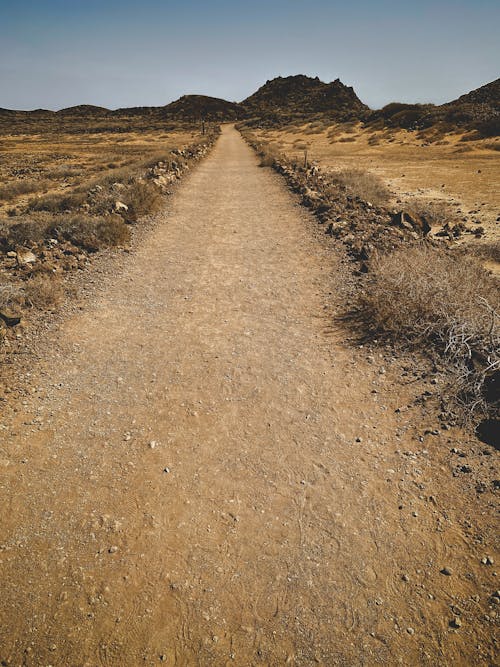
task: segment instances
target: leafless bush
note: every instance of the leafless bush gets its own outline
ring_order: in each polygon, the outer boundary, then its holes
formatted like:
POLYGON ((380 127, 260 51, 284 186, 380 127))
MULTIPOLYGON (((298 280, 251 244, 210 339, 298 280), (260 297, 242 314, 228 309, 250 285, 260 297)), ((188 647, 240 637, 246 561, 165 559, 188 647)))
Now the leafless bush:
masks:
POLYGON ((34 306, 40 308, 48 308, 53 307, 59 304, 63 297, 63 289, 60 277, 58 276, 43 274, 38 274, 28 280, 24 286, 24 292, 26 303, 30 306, 34 306))
POLYGON ((414 199, 409 201, 409 209, 418 216, 423 219, 432 227, 441 226, 447 223, 451 224, 457 221, 457 215, 454 209, 448 202, 441 200, 436 200, 432 201, 424 199, 414 199))
POLYGON ((351 194, 363 200, 376 204, 383 204, 387 202, 390 197, 390 192, 382 179, 373 173, 357 169, 347 169, 342 171, 334 173, 331 176, 333 181, 343 187, 351 194))
POLYGON ((129 221, 134 221, 139 217, 156 212, 161 209, 163 202, 163 198, 160 189, 152 183, 145 181, 136 181, 128 188, 123 198, 124 202, 130 209, 130 216, 134 217, 129 221))
POLYGON ((358 313, 361 322, 367 332, 394 342, 425 351, 431 356, 445 361, 452 377, 448 398, 457 409, 457 414, 465 421, 483 417, 498 408, 498 397, 491 394, 500 373, 500 294, 497 281, 486 272, 478 261, 451 255, 444 250, 425 246, 400 249, 389 255, 379 257, 372 262, 365 286, 359 298, 358 313))
POLYGON ((126 245, 130 239, 130 231, 119 215, 109 215, 102 218, 94 218, 83 215, 77 215, 75 216, 61 217, 53 226, 50 231, 53 236, 70 241, 71 243, 88 251, 93 252, 108 246, 126 245))
POLYGON ((33 211, 45 211, 54 213, 74 210, 79 208, 85 201, 87 195, 83 192, 71 192, 73 193, 59 194, 48 194, 30 203, 28 210, 33 211))
POLYGON ((482 258, 482 259, 500 263, 500 239, 495 241, 487 242, 481 244, 474 247, 473 251, 476 256, 482 258))
POLYGON ((53 219, 53 215, 39 214, 28 217, 15 218, 14 224, 7 220, 0 220, 0 248, 6 251, 13 250, 20 246, 24 246, 39 242, 47 237, 50 223, 53 219))
POLYGON ((0 285, 0 310, 3 310, 18 305, 22 302, 23 298, 22 290, 19 286, 12 284, 8 282, 2 282, 0 285))
POLYGON ((21 195, 28 194, 42 190, 46 187, 47 183, 45 181, 33 179, 34 180, 17 180, 0 185, 0 201, 10 201, 21 195))
POLYGON ((259 166, 264 167, 273 167, 279 159, 280 157, 279 153, 276 148, 270 145, 260 145, 256 147, 260 158, 259 166))

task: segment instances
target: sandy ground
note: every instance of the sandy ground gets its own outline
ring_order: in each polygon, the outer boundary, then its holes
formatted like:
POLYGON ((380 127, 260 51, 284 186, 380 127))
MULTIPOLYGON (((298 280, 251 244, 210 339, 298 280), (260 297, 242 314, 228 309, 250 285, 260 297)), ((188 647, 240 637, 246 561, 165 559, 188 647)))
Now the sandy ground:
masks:
POLYGON ((42 666, 233 665, 494 665, 495 606, 487 602, 498 586, 493 542, 494 518, 490 495, 469 493, 441 462, 440 451, 450 446, 444 435, 430 436, 422 443, 403 412, 394 412, 405 398, 402 388, 386 387, 391 378, 358 351, 344 348, 328 307, 332 262, 329 253, 310 234, 312 219, 299 208, 277 175, 257 167, 257 159, 234 129, 226 127, 213 153, 181 184, 171 207, 134 253, 124 256, 119 269, 97 286, 98 297, 49 333, 42 357, 25 379, 31 395, 6 409, 0 437, 2 511, 0 538, 1 605, 0 610, 0 658, 4 665, 42 666))
MULTIPOLYGON (((378 133, 356 126, 348 133, 339 129, 311 132, 306 126, 301 128, 288 128, 256 132, 258 137, 273 142, 281 150, 291 156, 302 157, 306 145, 309 160, 329 169, 336 170, 348 168, 365 169, 381 176, 387 183, 397 199, 410 202, 415 198, 433 201, 445 200, 454 206, 459 218, 464 217, 473 224, 477 221, 486 228, 485 241, 500 239, 500 196, 498 186, 500 174, 500 151, 487 148, 495 143, 494 139, 471 142, 461 141, 463 135, 449 134, 440 142, 430 143, 418 138, 417 133, 400 130, 384 133, 378 133), (375 146, 368 143, 375 138, 379 141, 375 146)), ((477 243, 475 239, 468 237, 468 242, 477 243)))

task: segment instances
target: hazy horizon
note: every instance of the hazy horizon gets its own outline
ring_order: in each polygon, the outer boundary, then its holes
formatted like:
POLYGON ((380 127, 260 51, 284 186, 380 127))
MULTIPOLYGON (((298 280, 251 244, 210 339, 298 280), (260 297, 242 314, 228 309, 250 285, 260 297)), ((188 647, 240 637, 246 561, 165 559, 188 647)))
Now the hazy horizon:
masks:
POLYGON ((487 0, 475 2, 423 0, 417 5, 386 0, 345 3, 312 0, 306 4, 299 0, 256 1, 251 5, 236 6, 226 0, 218 0, 209 5, 198 0, 187 0, 180 6, 170 1, 146 0, 141 4, 127 0, 74 2, 70 6, 61 0, 49 0, 43 3, 27 0, 22 6, 9 0, 0 0, 0 107, 29 110, 43 108, 54 110, 87 103, 108 108, 165 105, 185 94, 201 94, 240 102, 275 76, 306 74, 329 82, 337 78, 353 88, 362 101, 376 109, 392 101, 444 103, 499 77, 500 47, 496 29, 500 18, 500 4, 487 0))

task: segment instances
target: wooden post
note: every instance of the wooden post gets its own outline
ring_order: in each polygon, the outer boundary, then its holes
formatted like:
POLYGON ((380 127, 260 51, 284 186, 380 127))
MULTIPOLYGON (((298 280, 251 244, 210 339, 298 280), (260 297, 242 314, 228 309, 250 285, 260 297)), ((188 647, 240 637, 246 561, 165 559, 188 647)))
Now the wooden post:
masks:
POLYGON ((308 165, 308 151, 307 147, 304 151, 304 168, 307 169, 308 165))
POLYGON ((202 135, 205 135, 205 121, 206 120, 202 119, 202 135))

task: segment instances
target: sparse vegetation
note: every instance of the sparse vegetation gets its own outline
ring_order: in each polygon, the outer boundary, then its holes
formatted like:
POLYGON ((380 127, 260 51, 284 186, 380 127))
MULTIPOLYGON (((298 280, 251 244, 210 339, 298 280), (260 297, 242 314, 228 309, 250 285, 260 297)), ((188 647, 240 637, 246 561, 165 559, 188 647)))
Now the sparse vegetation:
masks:
POLYGON ((89 255, 107 247, 126 246, 132 237, 130 223, 137 223, 143 215, 158 211, 164 201, 166 186, 178 178, 191 160, 203 154, 217 133, 201 136, 199 128, 180 123, 169 128, 171 132, 165 135, 165 122, 155 119, 161 131, 147 128, 147 119, 138 117, 133 133, 127 125, 128 119, 113 119, 114 133, 109 134, 103 124, 111 120, 106 116, 78 118, 49 114, 37 120, 20 112, 8 121, 0 113, 0 135, 4 132, 2 139, 2 161, 0 169, 0 310, 9 309, 15 316, 0 314, 0 339, 14 335, 22 313, 34 309, 52 310, 58 306, 67 291, 66 274, 87 265, 89 255), (23 135, 22 144, 16 135, 16 131, 23 135))
POLYGON ((130 241, 130 230, 126 225, 121 217, 117 215, 109 215, 102 218, 94 218, 84 215, 62 216, 48 229, 51 236, 69 241, 74 245, 90 252, 94 252, 104 247, 124 245, 130 241))
POLYGON ((123 198, 124 202, 129 208, 129 213, 127 221, 131 221, 131 215, 133 215, 134 221, 139 217, 156 212, 160 209, 163 201, 160 190, 151 183, 144 181, 135 181, 127 190, 123 198))
POLYGON ((473 251, 476 256, 484 260, 489 261, 495 262, 500 264, 500 240, 495 240, 488 242, 484 242, 474 247, 473 251))
POLYGON ((375 174, 370 172, 358 169, 347 169, 333 173, 331 179, 345 189, 352 195, 358 197, 364 201, 376 204, 382 204, 387 202, 390 197, 390 192, 382 179, 375 174))
POLYGON ((367 335, 419 350, 425 350, 428 355, 438 360, 444 360, 451 379, 448 389, 448 395, 463 421, 476 421, 497 409, 499 396, 492 393, 500 371, 500 295, 497 282, 485 271, 480 263, 471 258, 466 262, 460 257, 440 249, 424 245, 398 250, 392 254, 380 256, 372 262, 358 299, 356 321, 362 324, 367 335))
POLYGON ((452 224, 456 222, 457 215, 452 206, 447 201, 441 200, 430 200, 419 198, 414 198, 409 201, 409 207, 410 211, 423 219, 433 228, 452 224))
POLYGON ((47 184, 45 181, 33 179, 21 180, 11 181, 8 183, 0 185, 0 202, 9 202, 18 197, 24 195, 39 191, 45 188, 47 184))
POLYGON ((40 308, 52 308, 60 303, 64 295, 64 291, 61 278, 58 276, 47 274, 38 274, 27 280, 24 286, 24 294, 25 300, 28 306, 40 308))

